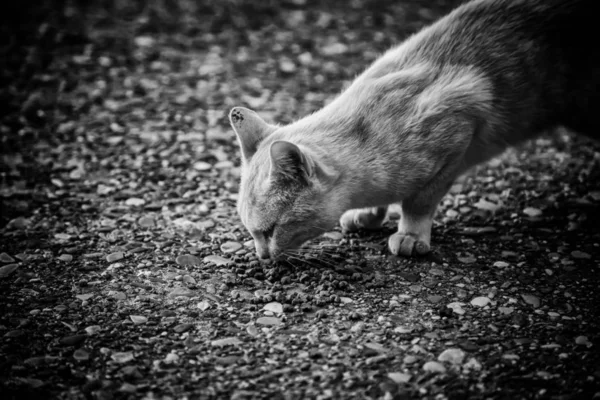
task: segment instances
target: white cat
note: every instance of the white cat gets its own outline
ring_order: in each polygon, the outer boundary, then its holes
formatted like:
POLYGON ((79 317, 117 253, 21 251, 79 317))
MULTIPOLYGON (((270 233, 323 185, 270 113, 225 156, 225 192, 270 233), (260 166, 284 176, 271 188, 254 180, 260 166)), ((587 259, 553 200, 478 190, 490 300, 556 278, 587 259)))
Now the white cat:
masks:
POLYGON ((247 108, 237 107, 230 112, 230 120, 239 140, 242 158, 242 177, 238 208, 242 221, 254 238, 257 252, 261 258, 274 258, 333 228, 338 221, 347 230, 379 227, 390 203, 401 203, 401 217, 397 232, 388 239, 392 254, 424 254, 430 251, 432 219, 438 203, 457 176, 476 164, 487 160, 511 146, 561 125, 581 133, 592 135, 600 132, 600 124, 594 113, 600 111, 600 46, 583 44, 597 36, 594 0, 475 0, 464 5, 387 52, 354 81, 339 97, 319 111, 286 126, 270 125, 247 108))

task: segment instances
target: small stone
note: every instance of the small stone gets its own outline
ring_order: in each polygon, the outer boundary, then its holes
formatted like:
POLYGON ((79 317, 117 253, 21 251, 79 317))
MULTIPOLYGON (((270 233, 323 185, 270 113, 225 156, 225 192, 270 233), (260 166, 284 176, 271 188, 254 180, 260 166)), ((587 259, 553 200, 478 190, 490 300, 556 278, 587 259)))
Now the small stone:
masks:
POLYGON ((283 312, 283 307, 281 303, 277 302, 271 302, 264 305, 263 310, 272 312, 276 314, 282 314, 283 312))
POLYGON ((59 256, 58 259, 64 262, 69 262, 73 260, 73 256, 69 254, 63 254, 59 256))
POLYGON ((0 267, 0 280, 1 278, 5 278, 7 277, 17 269, 18 269, 19 265, 15 263, 11 264, 8 264, 4 266, 0 267))
POLYGON ((81 300, 84 301, 86 301, 94 297, 94 293, 85 293, 87 294, 82 294, 74 296, 81 300))
POLYGON ((418 361, 417 357, 416 357, 412 355, 407 355, 403 358, 403 362, 408 365, 414 364, 414 363, 418 361))
POLYGON ((11 263, 15 262, 15 259, 11 257, 11 256, 4 252, 0 253, 0 262, 7 263, 11 263))
POLYGON ((587 253, 577 250, 574 251, 570 253, 573 258, 580 259, 591 259, 591 255, 587 253))
POLYGON ((279 61, 279 67, 282 72, 287 73, 291 73, 295 72, 297 67, 296 66, 293 61, 286 57, 282 57, 279 61))
POLYGON ((427 372, 438 373, 444 373, 446 372, 446 368, 441 363, 434 361, 428 361, 430 362, 426 362, 423 366, 423 370, 427 372))
POLYGON ((401 384, 409 382, 412 376, 410 374, 398 372, 390 372, 389 374, 388 372, 388 377, 396 383, 401 384))
POLYGON ((436 304, 440 302, 443 298, 443 296, 437 295, 431 295, 429 296, 428 297, 428 301, 434 304, 436 304))
POLYGON ((465 303, 457 302, 452 302, 447 305, 447 307, 452 309, 453 312, 459 315, 462 315, 466 313, 462 307, 464 304, 465 303))
POLYGON ((204 258, 202 262, 215 264, 217 266, 222 266, 227 265, 231 263, 231 260, 225 258, 217 255, 210 255, 205 257, 204 258))
POLYGON ((480 362, 474 358, 470 358, 463 366, 463 370, 468 371, 479 371, 483 368, 480 362))
POLYGON ((471 305, 478 307, 484 307, 490 303, 491 301, 488 297, 482 296, 478 297, 476 297, 471 300, 471 305))
POLYGON ((175 260, 177 264, 183 266, 198 265, 202 264, 199 258, 193 255, 187 254, 183 254, 185 255, 179 255, 175 260))
POLYGON ((82 349, 77 349, 73 354, 73 358, 79 361, 87 361, 89 358, 89 353, 86 351, 82 349))
POLYGON ((133 197, 126 200, 125 203, 127 206, 136 207, 140 207, 144 205, 145 204, 145 200, 140 198, 133 197))
POLYGON ((471 264, 476 262, 477 260, 474 256, 470 255, 468 255, 464 257, 457 257, 458 260, 462 263, 467 264, 471 264))
POLYGON ((148 322, 148 321, 147 317, 143 316, 135 315, 130 315, 130 318, 133 323, 137 325, 144 324, 148 322))
POLYGON ((346 53, 348 50, 348 46, 342 43, 336 42, 337 43, 333 43, 326 46, 321 49, 322 54, 323 54, 327 56, 331 56, 340 55, 346 53))
POLYGON ((540 305, 540 299, 537 297, 533 295, 529 294, 522 294, 521 296, 524 301, 528 304, 533 306, 534 308, 538 308, 540 305))
POLYGON ((333 232, 327 232, 323 234, 324 237, 335 241, 340 240, 343 238, 343 234, 341 232, 335 231, 331 231, 333 232))
POLYGON ((259 317, 255 322, 259 324, 262 325, 272 326, 281 324, 281 320, 279 318, 273 317, 259 317))
POLYGON ((455 365, 462 364, 464 359, 465 355, 464 351, 458 348, 451 348, 443 351, 438 357, 438 361, 443 362, 448 362, 455 365))
POLYGON ((176 326, 172 329, 177 333, 183 333, 191 329, 194 325, 189 323, 184 323, 176 326))
POLYGON ((209 163, 202 161, 197 161, 193 166, 194 169, 198 171, 208 171, 208 170, 212 169, 212 165, 209 163))
POLYGON ((577 338, 576 336, 575 343, 578 345, 583 345, 588 347, 592 346, 592 344, 586 336, 578 336, 577 338))
POLYGON ((144 216, 139 219, 138 220, 138 224, 140 227, 147 228, 151 228, 155 226, 155 221, 153 217, 149 216, 144 216))
POLYGON ((197 293, 187 288, 183 287, 178 287, 171 291, 168 295, 168 297, 193 297, 197 296, 197 293))
POLYGON ((130 383, 126 382, 124 382, 118 390, 120 392, 124 393, 133 394, 137 392, 137 387, 134 385, 130 383))
POLYGON ((509 314, 513 313, 514 309, 513 307, 499 307, 498 309, 501 313, 505 315, 509 315, 509 314))
POLYGON ((93 325, 85 328, 86 333, 89 335, 93 335, 100 331, 101 329, 102 328, 98 325, 93 325))
POLYGON ((111 359, 116 362, 119 363, 125 363, 133 360, 134 356, 132 352, 116 352, 111 355, 111 359))
POLYGON ((63 345, 68 346, 72 346, 81 344, 87 337, 88 336, 83 334, 79 334, 77 335, 73 335, 61 338, 59 342, 63 345))
POLYGON ((213 340, 211 343, 212 347, 213 346, 221 347, 229 345, 239 345, 243 343, 241 340, 236 337, 230 337, 221 339, 213 340))
POLYGON ((115 299, 118 300, 126 300, 127 298, 126 294, 124 292, 118 291, 110 291, 109 294, 111 296, 115 299))
POLYGON ((542 211, 536 208, 530 207, 526 207, 523 211, 524 214, 532 218, 539 217, 541 214, 542 216, 542 211))
POLYGON ((509 266, 509 264, 503 261, 497 261, 492 265, 495 267, 500 268, 504 268, 509 266))
POLYGON ((210 303, 208 301, 204 300, 197 304, 197 308, 201 310, 201 311, 205 311, 210 307, 210 303))
POLYGON ((107 262, 112 263, 120 260, 124 258, 124 252, 113 252, 106 257, 107 262))
POLYGON ((241 249, 242 248, 242 244, 237 242, 231 241, 230 241, 223 243, 220 247, 220 248, 222 252, 227 254, 229 253, 233 253, 241 249))

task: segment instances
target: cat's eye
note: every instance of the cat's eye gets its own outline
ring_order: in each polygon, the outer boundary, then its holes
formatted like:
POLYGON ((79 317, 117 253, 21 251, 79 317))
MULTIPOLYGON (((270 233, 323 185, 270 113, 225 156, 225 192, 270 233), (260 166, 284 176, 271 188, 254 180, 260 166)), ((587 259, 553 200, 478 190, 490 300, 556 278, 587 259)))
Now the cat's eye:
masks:
POLYGON ((266 240, 267 239, 271 238, 273 236, 275 228, 275 224, 269 228, 265 230, 261 231, 266 240))

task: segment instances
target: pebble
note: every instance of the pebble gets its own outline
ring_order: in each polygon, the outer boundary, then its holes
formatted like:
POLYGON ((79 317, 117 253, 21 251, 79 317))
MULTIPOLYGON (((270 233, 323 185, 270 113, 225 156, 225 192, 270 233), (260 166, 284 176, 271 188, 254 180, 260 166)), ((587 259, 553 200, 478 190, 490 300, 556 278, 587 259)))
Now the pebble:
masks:
POLYGON ((7 277, 16 270, 19 266, 18 264, 14 263, 12 264, 8 264, 2 267, 0 267, 0 280, 1 278, 5 278, 7 277))
POLYGON ((138 207, 142 206, 145 204, 145 200, 140 198, 132 197, 133 198, 128 198, 125 202, 125 203, 127 206, 138 207))
POLYGON ((513 307, 499 307, 498 309, 501 313, 505 315, 509 315, 509 314, 513 313, 514 309, 513 307))
POLYGON ((265 325, 270 326, 277 325, 281 324, 281 320, 279 318, 273 317, 259 317, 255 322, 261 325, 265 325))
POLYGON ((322 55, 331 56, 338 55, 346 53, 348 50, 348 46, 342 43, 336 42, 338 43, 333 43, 323 47, 321 50, 322 55))
POLYGON ((176 326, 172 329, 177 333, 182 333, 187 331, 191 329, 194 325, 189 323, 184 323, 176 326))
POLYGON ((134 315, 130 315, 130 318, 133 323, 137 325, 144 324, 148 322, 148 318, 144 316, 134 315))
POLYGON ((116 352, 111 355, 111 359, 116 362, 119 363, 125 363, 133 360, 134 356, 132 352, 116 352))
POLYGON ((155 226, 155 221, 153 217, 149 216, 144 216, 140 218, 139 217, 138 224, 141 227, 147 228, 151 228, 155 226))
POLYGON ((388 377, 396 383, 399 384, 405 383, 409 382, 412 376, 410 374, 398 372, 390 372, 389 374, 388 372, 388 377))
POLYGON ((457 302, 452 302, 447 305, 447 307, 452 309, 453 312, 459 315, 462 315, 466 313, 462 307, 464 304, 465 303, 457 302))
POLYGON ((577 338, 576 336, 575 343, 578 345, 584 345, 589 347, 593 345, 592 344, 586 336, 578 336, 577 338))
POLYGON ((201 311, 205 311, 210 307, 210 303, 206 300, 202 300, 204 301, 200 301, 197 305, 197 308, 201 310, 201 311))
POLYGON ((230 345, 239 345, 243 343, 241 340, 236 337, 228 337, 221 339, 213 340, 211 343, 212 346, 216 346, 220 347, 230 345))
POLYGON ((296 67, 295 63, 288 58, 286 57, 282 57, 279 61, 279 67, 282 72, 287 73, 291 73, 295 72, 297 67, 296 67))
POLYGON ((100 331, 101 329, 102 328, 98 325, 92 325, 90 326, 89 326, 84 329, 88 335, 93 335, 100 331))
POLYGON ((530 207, 526 207, 523 211, 524 214, 528 216, 533 218, 538 217, 542 215, 542 211, 536 208, 530 207))
POLYGON ((591 259, 591 255, 587 253, 577 250, 574 251, 570 253, 573 258, 580 259, 591 259))
POLYGON ((437 373, 444 373, 446 372, 446 368, 441 363, 434 361, 430 361, 425 363, 422 367, 424 371, 428 372, 437 373))
POLYGON ((343 238, 343 234, 341 232, 335 231, 331 231, 333 232, 327 232, 323 234, 324 237, 335 241, 340 240, 343 238))
POLYGON ((185 255, 179 255, 175 260, 177 264, 183 266, 196 265, 200 265, 201 263, 200 259, 197 257, 193 255, 187 254, 183 254, 185 255))
POLYGON ((195 297, 197 294, 193 291, 187 288, 183 287, 178 287, 171 291, 168 295, 168 297, 195 297))
POLYGON ((60 344, 68 346, 72 346, 81 344, 86 339, 87 335, 81 334, 77 334, 79 335, 73 335, 65 337, 64 337, 59 340, 60 344))
POLYGON ((16 260, 5 252, 1 252, 3 253, 0 253, 0 261, 4 263, 12 263, 16 260))
POLYGON ((73 354, 73 358, 79 361, 87 361, 89 358, 89 353, 86 351, 82 349, 77 349, 73 354))
POLYGON ((227 265, 231 263, 231 260, 225 258, 217 255, 210 255, 205 257, 204 256, 203 262, 207 263, 211 263, 216 265, 218 266, 222 266, 227 265))
POLYGON ((241 249, 242 248, 242 244, 238 242, 230 241, 223 243, 220 247, 221 251, 224 253, 233 253, 241 249))
POLYGON ((73 256, 69 254, 63 254, 59 256, 58 259, 64 262, 69 262, 73 260, 73 256))
POLYGON ((407 355, 403 358, 403 362, 408 365, 413 364, 418 361, 417 357, 412 355, 407 355))
POLYGON ((442 296, 438 295, 432 295, 428 296, 428 301, 434 304, 439 303, 443 298, 442 296))
POLYGON ((212 165, 210 163, 202 161, 197 161, 199 162, 194 163, 193 168, 198 171, 207 171, 211 169, 212 169, 212 165))
POLYGON ((438 361, 443 362, 448 362, 452 364, 457 365, 462 364, 465 357, 464 351, 458 348, 450 348, 443 351, 438 357, 438 361))
POLYGON ((521 296, 524 301, 528 304, 533 306, 534 308, 538 308, 540 305, 540 299, 537 297, 533 295, 529 294, 522 294, 521 296))
POLYGON ((283 312, 283 306, 281 303, 277 302, 271 302, 264 305, 263 310, 272 312, 276 314, 282 314, 283 312))
POLYGON ((488 297, 482 296, 478 297, 476 297, 472 299, 470 303, 471 303, 472 306, 480 307, 484 307, 490 303, 491 301, 488 297))
POLYGON ((495 267, 500 268, 504 268, 509 266, 509 264, 503 261, 497 261, 492 265, 495 267))
POLYGON ((120 260, 124 258, 124 252, 116 252, 109 254, 106 258, 107 262, 112 263, 120 260))

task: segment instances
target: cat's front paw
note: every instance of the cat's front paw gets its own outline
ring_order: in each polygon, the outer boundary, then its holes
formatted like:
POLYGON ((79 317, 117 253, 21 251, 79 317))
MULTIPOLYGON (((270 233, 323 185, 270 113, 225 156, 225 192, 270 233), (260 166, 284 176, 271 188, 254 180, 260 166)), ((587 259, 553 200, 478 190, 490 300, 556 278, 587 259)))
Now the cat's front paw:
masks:
POLYGON ((429 253, 431 249, 429 241, 418 237, 417 235, 409 233, 403 233, 397 232, 389 237, 388 244, 391 253, 395 255, 400 255, 409 257, 413 255, 423 255, 429 253))
POLYGON ((374 207, 376 208, 355 209, 345 212, 340 219, 340 225, 344 231, 351 232, 363 229, 372 230, 380 228, 386 216, 386 207, 374 207))

